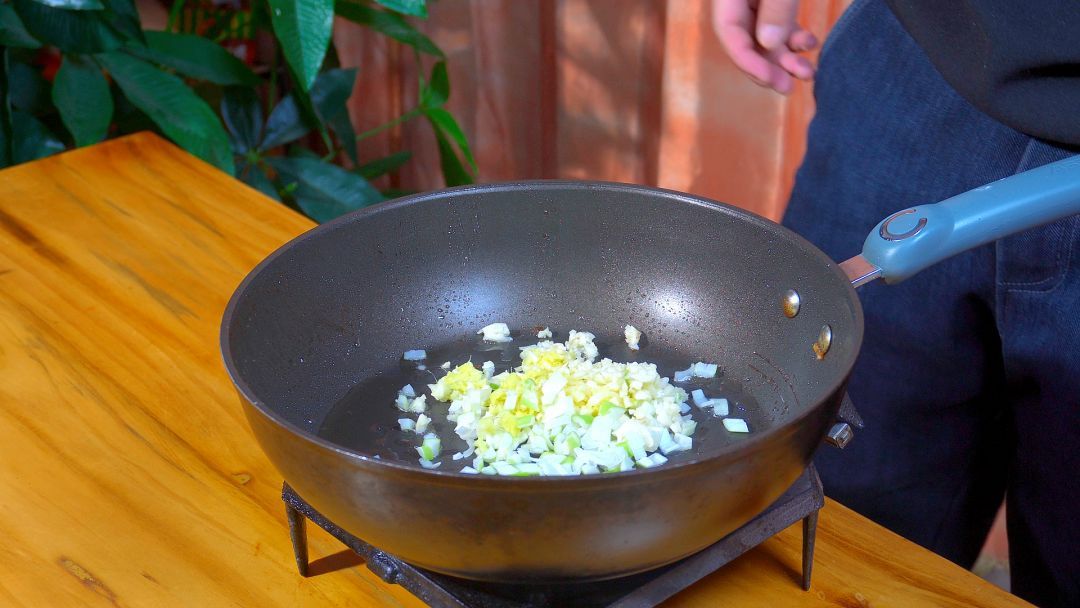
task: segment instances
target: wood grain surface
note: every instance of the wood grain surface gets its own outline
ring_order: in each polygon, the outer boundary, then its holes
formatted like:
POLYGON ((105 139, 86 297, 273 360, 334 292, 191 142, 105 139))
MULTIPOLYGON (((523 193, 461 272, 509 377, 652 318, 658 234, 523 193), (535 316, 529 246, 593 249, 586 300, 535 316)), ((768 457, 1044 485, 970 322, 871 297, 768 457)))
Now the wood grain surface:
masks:
MULTIPOLYGON (((313 224, 152 135, 135 135, 0 172, 0 540, 0 606, 419 606, 419 602, 398 587, 383 584, 333 539, 309 525, 314 576, 302 579, 296 572, 279 495, 281 480, 252 438, 218 354, 217 337, 222 308, 241 278, 266 254, 313 224)), ((821 514, 813 590, 806 594, 798 587, 799 530, 792 528, 670 601, 669 606, 1009 606, 1022 602, 830 501, 821 514)))

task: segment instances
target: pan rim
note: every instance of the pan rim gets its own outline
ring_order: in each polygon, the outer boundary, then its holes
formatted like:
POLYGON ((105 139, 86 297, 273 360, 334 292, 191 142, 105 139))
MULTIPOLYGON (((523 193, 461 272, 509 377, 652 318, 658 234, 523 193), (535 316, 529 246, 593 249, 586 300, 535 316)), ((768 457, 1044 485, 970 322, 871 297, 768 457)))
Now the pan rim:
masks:
POLYGON ((818 404, 844 387, 858 358, 864 336, 864 313, 854 288, 837 263, 802 236, 774 221, 742 208, 703 197, 669 189, 630 183, 593 180, 546 179, 542 180, 521 180, 473 184, 415 194, 372 205, 315 226, 283 243, 251 269, 233 291, 224 310, 219 331, 219 344, 224 365, 231 381, 246 403, 283 430, 327 450, 333 451, 360 466, 378 472, 416 476, 429 482, 462 483, 484 483, 490 487, 503 485, 508 489, 520 488, 524 485, 571 486, 575 489, 596 484, 646 482, 654 475, 678 471, 687 472, 745 457, 762 449, 770 438, 797 427, 813 414, 818 404), (694 458, 658 467, 598 475, 516 477, 493 475, 481 475, 421 468, 401 462, 378 459, 328 440, 291 422, 260 399, 239 373, 228 338, 237 307, 250 284, 278 258, 306 241, 366 217, 433 200, 451 198, 473 191, 492 192, 539 189, 591 189, 661 195, 665 198, 727 214, 772 233, 818 260, 846 286, 854 317, 853 354, 833 381, 819 389, 815 405, 808 407, 787 423, 770 427, 745 442, 733 443, 722 451, 702 458, 694 458))

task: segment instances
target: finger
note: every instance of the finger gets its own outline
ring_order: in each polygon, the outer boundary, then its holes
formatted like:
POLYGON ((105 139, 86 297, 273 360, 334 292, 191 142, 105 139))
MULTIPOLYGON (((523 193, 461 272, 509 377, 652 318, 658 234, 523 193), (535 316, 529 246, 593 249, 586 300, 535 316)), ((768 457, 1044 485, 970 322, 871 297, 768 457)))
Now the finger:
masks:
POLYGON ((805 29, 799 28, 792 34, 788 40, 788 46, 792 51, 799 52, 804 52, 812 50, 818 46, 818 39, 812 33, 805 29))
POLYGON ((799 0, 761 0, 757 9, 756 30, 756 40, 765 49, 773 50, 783 46, 797 27, 795 20, 799 0))
POLYGON ((736 26, 746 31, 750 30, 752 19, 752 10, 745 0, 712 0, 712 21, 715 33, 722 41, 725 36, 725 26, 736 26))
POLYGON ((777 54, 774 59, 786 72, 793 76, 802 80, 810 80, 814 77, 815 70, 812 64, 809 60, 790 51, 785 50, 777 54))
POLYGON ((727 25, 722 27, 721 41, 729 56, 738 68, 759 81, 769 82, 772 75, 772 70, 777 67, 770 63, 756 48, 752 39, 747 31, 736 26, 727 25))
POLYGON ((768 86, 778 92, 785 95, 789 94, 793 87, 794 81, 791 75, 784 70, 774 66, 774 71, 770 79, 768 86))
POLYGON ((713 26, 726 52, 738 68, 744 72, 758 85, 785 93, 791 90, 792 83, 791 76, 775 62, 765 54, 752 37, 753 8, 757 8, 758 0, 713 0, 713 26))

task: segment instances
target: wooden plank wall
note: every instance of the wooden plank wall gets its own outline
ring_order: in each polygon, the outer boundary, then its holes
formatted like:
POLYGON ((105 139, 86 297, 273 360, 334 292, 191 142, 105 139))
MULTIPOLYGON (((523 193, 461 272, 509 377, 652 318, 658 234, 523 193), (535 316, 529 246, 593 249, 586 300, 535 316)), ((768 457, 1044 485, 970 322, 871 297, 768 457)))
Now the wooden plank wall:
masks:
MULTIPOLYGON (((431 5, 431 18, 421 26, 447 53, 452 85, 450 107, 469 136, 480 166, 480 181, 560 177, 635 182, 683 190, 729 202, 773 218, 780 216, 804 147, 805 130, 814 109, 809 86, 801 85, 787 98, 759 88, 740 74, 724 55, 712 29, 709 0, 441 0, 431 5)), ((361 67, 350 110, 361 131, 372 128, 415 106, 416 65, 412 52, 345 22, 335 32, 342 63, 361 67)), ((368 160, 402 149, 414 150, 415 160, 391 179, 394 187, 429 189, 441 186, 436 148, 427 124, 416 120, 362 142, 362 155, 368 160)), ((807 0, 801 7, 803 23, 822 38, 846 5, 848 0, 807 0)))

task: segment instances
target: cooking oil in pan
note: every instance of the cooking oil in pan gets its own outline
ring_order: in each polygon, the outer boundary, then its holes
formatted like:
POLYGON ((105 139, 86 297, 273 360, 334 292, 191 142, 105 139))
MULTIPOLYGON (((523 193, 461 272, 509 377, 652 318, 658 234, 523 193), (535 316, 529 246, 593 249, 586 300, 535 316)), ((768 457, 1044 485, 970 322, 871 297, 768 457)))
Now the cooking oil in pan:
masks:
MULTIPOLYGON (((400 431, 397 419, 406 417, 415 419, 417 415, 400 412, 393 404, 398 392, 405 384, 411 384, 418 394, 428 394, 426 415, 432 419, 427 431, 438 434, 442 442, 441 471, 457 471, 471 463, 471 458, 453 461, 451 455, 468 447, 454 432, 454 423, 447 420, 449 404, 433 400, 426 385, 434 383, 447 372, 440 366, 448 360, 453 368, 470 360, 478 366, 488 360, 494 362, 496 374, 518 366, 520 348, 539 342, 533 331, 510 342, 496 344, 484 342, 477 335, 465 335, 455 341, 427 349, 427 359, 422 362, 401 361, 397 367, 363 378, 330 408, 317 431, 318 435, 343 447, 386 460, 402 461, 419 466, 416 448, 421 442, 419 436, 411 431, 400 431)), ((770 425, 768 416, 738 379, 726 374, 724 361, 714 361, 720 365, 717 377, 708 379, 698 378, 676 384, 688 392, 701 388, 709 398, 726 398, 729 403, 729 417, 745 419, 750 429, 750 434, 729 433, 723 426, 721 418, 691 404, 691 414, 698 425, 693 437, 693 450, 669 454, 670 462, 686 461, 706 456, 733 442, 747 440, 770 425)), ((675 371, 687 368, 694 361, 714 362, 704 356, 688 359, 685 354, 643 344, 640 351, 630 350, 621 337, 600 335, 595 341, 601 356, 622 362, 641 361, 655 364, 661 376, 671 378, 675 371)), ((552 330, 556 341, 565 340, 566 336, 552 330)))

